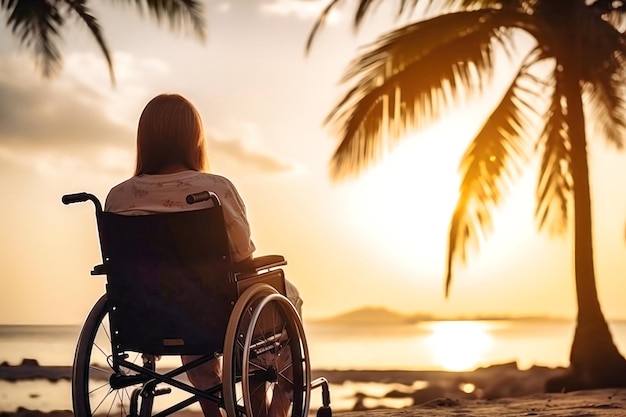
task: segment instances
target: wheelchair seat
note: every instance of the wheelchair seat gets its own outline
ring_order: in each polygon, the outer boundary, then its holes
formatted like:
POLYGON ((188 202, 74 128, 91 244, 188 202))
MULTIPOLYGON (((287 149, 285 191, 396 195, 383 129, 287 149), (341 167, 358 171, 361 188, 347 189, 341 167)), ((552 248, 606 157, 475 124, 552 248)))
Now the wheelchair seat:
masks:
POLYGON ((133 216, 103 212, 99 200, 88 192, 63 196, 64 204, 90 200, 95 204, 97 225, 103 262, 93 268, 92 275, 106 275, 106 292, 93 307, 84 324, 77 344, 73 366, 72 393, 74 412, 77 417, 91 417, 97 414, 108 413, 132 417, 165 416, 175 413, 203 398, 214 402, 226 411, 229 417, 256 417, 252 391, 261 386, 268 390, 278 385, 290 391, 292 397, 291 416, 308 417, 310 389, 323 387, 323 406, 317 414, 326 417, 331 415, 327 381, 323 377, 311 382, 308 350, 301 320, 293 305, 285 296, 284 258, 279 255, 265 256, 235 265, 231 259, 221 204, 215 194, 204 192, 188 196, 187 202, 212 200, 212 207, 190 211, 133 216), (223 357, 223 382, 217 386, 201 390, 184 380, 185 372, 217 357, 223 357), (195 354, 199 359, 173 368, 158 369, 159 362, 154 358, 195 354), (163 401, 173 390, 185 394, 186 398, 163 401))

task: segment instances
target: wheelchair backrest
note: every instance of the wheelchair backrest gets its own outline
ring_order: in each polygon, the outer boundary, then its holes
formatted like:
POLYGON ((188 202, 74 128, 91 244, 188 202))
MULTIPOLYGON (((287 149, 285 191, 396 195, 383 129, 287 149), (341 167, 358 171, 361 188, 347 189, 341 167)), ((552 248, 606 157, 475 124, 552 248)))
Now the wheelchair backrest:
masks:
POLYGON ((112 342, 116 351, 133 351, 156 354, 204 354, 222 351, 228 319, 237 296, 231 275, 232 265, 221 205, 210 208, 193 211, 134 216, 128 216, 105 212, 98 213, 98 226, 107 280, 107 290, 112 342))

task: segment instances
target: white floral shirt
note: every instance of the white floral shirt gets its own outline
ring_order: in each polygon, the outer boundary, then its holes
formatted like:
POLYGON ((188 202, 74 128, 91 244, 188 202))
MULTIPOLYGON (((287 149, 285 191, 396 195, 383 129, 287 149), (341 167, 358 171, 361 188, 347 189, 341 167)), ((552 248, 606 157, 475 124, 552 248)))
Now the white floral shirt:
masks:
POLYGON ((106 199, 104 210, 125 215, 139 215, 196 210, 210 206, 209 202, 190 205, 186 203, 185 199, 188 194, 204 191, 211 191, 219 197, 222 205, 232 258, 235 263, 252 255, 256 248, 250 237, 250 229, 246 214, 246 209, 242 199, 234 186, 227 178, 217 175, 189 170, 171 174, 151 175, 146 174, 133 177, 112 188, 106 199))

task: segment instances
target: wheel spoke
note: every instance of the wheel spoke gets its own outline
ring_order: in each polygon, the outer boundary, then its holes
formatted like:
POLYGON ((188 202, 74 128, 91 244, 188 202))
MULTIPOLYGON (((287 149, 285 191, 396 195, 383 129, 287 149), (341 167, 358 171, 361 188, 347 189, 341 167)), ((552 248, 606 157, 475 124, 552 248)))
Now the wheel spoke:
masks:
POLYGON ((103 331, 106 336, 108 341, 111 342, 111 339, 108 328, 108 320, 104 319, 103 319, 99 327, 102 328, 103 331), (106 326, 105 324, 106 321, 106 326))
POLYGON ((255 362, 250 362, 249 365, 256 368, 257 369, 263 371, 267 371, 267 368, 262 366, 262 365, 255 362))
MULTIPOLYGON (((117 374, 122 375, 136 375, 137 373, 113 363, 118 359, 112 355, 111 335, 109 329, 107 298, 105 294, 92 309, 83 326, 77 347, 72 382, 72 391, 75 417, 92 417, 96 415, 127 417, 132 403, 132 391, 141 385, 114 389, 110 386, 110 380, 109 376, 117 374), (104 365, 96 363, 103 357, 105 361, 104 365)), ((132 355, 130 361, 139 365, 141 354, 134 352, 126 352, 132 355)), ((154 370, 152 362, 149 366, 154 370)))
POLYGON ((285 366, 285 367, 278 371, 279 376, 287 382, 291 384, 292 385, 294 385, 293 376, 293 368, 292 364, 290 364, 285 366), (287 369, 292 369, 291 376, 290 378, 286 373, 287 369))
POLYGON ((274 292, 271 288, 259 286, 257 289, 244 293, 235 309, 236 315, 231 320, 227 334, 236 336, 227 338, 228 349, 225 355, 230 359, 224 363, 229 369, 226 373, 225 385, 229 387, 225 401, 230 413, 239 416, 242 412, 249 417, 265 417, 268 407, 289 407, 289 414, 308 416, 310 385, 308 381, 310 377, 307 350, 300 318, 291 303, 284 296, 274 292), (288 399, 294 401, 290 406, 288 399))
MULTIPOLYGON (((97 413, 100 407, 104 404, 107 399, 114 391, 110 388, 108 391, 92 411, 92 415, 97 413)), ((94 390, 89 393, 90 397, 93 392, 100 390, 102 388, 107 387, 103 385, 103 386, 100 387, 94 390)), ((112 406, 113 402, 112 403, 110 407, 112 406)), ((110 410, 109 408, 109 412, 110 414, 110 410)))
MULTIPOLYGON (((95 395, 97 392, 102 390, 103 389, 108 389, 108 391, 104 398, 114 391, 109 387, 108 383, 103 383, 105 384, 100 385, 89 391, 89 396, 95 395)), ((103 400, 99 403, 101 404, 104 400, 103 400)))
POLYGON ((114 374, 113 373, 113 371, 109 368, 104 368, 93 365, 89 367, 89 371, 96 371, 94 372, 110 375, 114 374))
POLYGON ((102 348, 100 347, 98 343, 94 342, 93 345, 102 355, 102 356, 108 360, 110 356, 110 354, 102 348))
POLYGON ((129 414, 126 410, 126 406, 124 401, 123 394, 126 393, 127 395, 127 391, 125 389, 123 390, 117 390, 116 394, 119 399, 120 409, 120 417, 125 417, 129 414))

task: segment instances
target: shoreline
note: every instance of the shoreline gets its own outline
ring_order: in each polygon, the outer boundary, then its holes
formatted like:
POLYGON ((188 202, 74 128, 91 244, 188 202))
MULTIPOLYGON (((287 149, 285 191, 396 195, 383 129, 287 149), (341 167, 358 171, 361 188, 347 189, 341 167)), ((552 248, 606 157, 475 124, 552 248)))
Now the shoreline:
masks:
POLYGON ((54 382, 61 380, 71 380, 72 374, 72 366, 55 366, 41 365, 34 359, 29 359, 25 358, 19 365, 12 365, 5 361, 0 364, 0 380, 13 382, 25 380, 31 380, 42 379, 54 382))
MULTIPOLYGON (((482 385, 489 380, 496 378, 507 377, 508 380, 533 378, 538 379, 543 377, 548 378, 564 372, 565 368, 553 368, 542 366, 533 366, 526 370, 520 370, 515 362, 501 363, 465 371, 427 370, 377 369, 312 369, 312 379, 323 376, 332 384, 341 384, 347 381, 358 382, 395 383, 407 385, 411 385, 416 381, 440 381, 448 383, 453 382, 477 382, 482 385)), ((23 359, 19 365, 12 365, 6 362, 0 363, 0 380, 11 381, 42 379, 52 382, 63 379, 71 381, 72 371, 72 366, 41 365, 34 359, 23 359)))
MULTIPOLYGON (((312 370, 312 379, 324 376, 331 386, 331 403, 334 414, 345 414, 352 417, 365 413, 383 417, 394 416, 451 415, 461 410, 489 407, 517 407, 518 402, 525 404, 547 402, 543 407, 548 409, 554 399, 578 398, 575 393, 568 397, 560 397, 543 393, 546 380, 562 374, 566 369, 535 366, 521 371, 514 362, 459 372, 428 370, 312 370), (391 404, 403 404, 401 409, 391 404)), ((72 366, 40 366, 36 360, 26 359, 19 365, 0 364, 0 380, 15 382, 31 380, 43 380, 53 383, 64 380, 71 382, 72 366)), ((67 417, 73 415, 69 409, 44 412, 29 409, 22 404, 15 411, 0 411, 0 417, 67 417)), ((621 405, 626 405, 626 391, 622 391, 621 405)), ((189 411, 189 417, 202 417, 198 412, 189 411)), ((600 403, 600 398, 587 400, 593 403, 600 403)), ((316 390, 311 396, 316 400, 318 395, 316 390)), ((476 415, 462 410, 462 415, 476 415)), ((608 392, 603 392, 603 396, 608 398, 608 392)))

